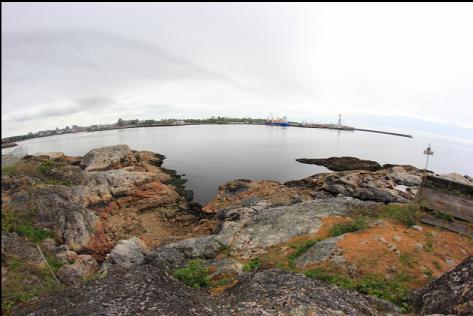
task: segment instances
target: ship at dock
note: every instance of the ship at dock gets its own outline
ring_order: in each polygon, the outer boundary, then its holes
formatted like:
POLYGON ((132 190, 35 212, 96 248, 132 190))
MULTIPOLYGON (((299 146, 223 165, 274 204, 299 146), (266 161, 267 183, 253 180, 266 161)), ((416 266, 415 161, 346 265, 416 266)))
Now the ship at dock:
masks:
POLYGON ((286 127, 289 126, 289 123, 286 116, 279 118, 274 119, 271 115, 270 117, 268 117, 264 124, 270 126, 282 126, 286 127))

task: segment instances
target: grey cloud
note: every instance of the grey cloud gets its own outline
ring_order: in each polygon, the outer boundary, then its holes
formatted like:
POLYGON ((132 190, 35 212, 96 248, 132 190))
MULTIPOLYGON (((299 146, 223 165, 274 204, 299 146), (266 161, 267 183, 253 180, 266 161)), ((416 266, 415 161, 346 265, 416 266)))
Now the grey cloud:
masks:
POLYGON ((95 109, 112 104, 113 104, 113 99, 108 98, 104 97, 93 97, 89 98, 80 99, 76 104, 67 106, 67 105, 62 106, 46 107, 40 108, 35 110, 16 112, 11 115, 10 119, 15 122, 24 122, 44 118, 60 116, 73 114, 88 110, 92 110, 95 109))

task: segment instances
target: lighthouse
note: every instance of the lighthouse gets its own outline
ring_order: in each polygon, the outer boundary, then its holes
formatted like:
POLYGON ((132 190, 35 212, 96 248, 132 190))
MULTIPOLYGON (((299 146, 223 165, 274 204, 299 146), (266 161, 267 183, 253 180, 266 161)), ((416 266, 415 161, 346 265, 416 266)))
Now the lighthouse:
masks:
POLYGON ((338 123, 338 127, 341 128, 341 114, 339 114, 338 123))

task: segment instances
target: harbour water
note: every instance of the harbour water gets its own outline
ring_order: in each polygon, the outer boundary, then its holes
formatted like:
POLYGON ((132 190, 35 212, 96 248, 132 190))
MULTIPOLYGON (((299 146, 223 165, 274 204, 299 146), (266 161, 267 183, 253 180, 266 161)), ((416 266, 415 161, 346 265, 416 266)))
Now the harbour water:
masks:
MULTIPOLYGON (((378 161, 379 163, 408 164, 423 168, 425 164, 425 156, 422 151, 431 143, 434 154, 429 161, 429 169, 439 173, 457 172, 463 174, 473 175, 473 140, 444 137, 437 135, 413 134, 414 138, 409 138, 365 132, 250 125, 192 125, 188 126, 137 128, 61 135, 32 139, 18 143, 29 154, 57 151, 70 155, 83 155, 93 148, 127 143, 132 149, 147 150, 163 154, 167 157, 163 166, 176 170, 188 180, 186 186, 194 191, 196 201, 202 203, 208 201, 217 192, 218 186, 232 179, 243 178, 257 180, 266 179, 284 181, 303 178, 316 173, 329 171, 323 167, 298 163, 295 158, 325 158, 333 156, 350 156, 378 161)), ((3 155, 16 149, 14 147, 2 150, 3 155)))

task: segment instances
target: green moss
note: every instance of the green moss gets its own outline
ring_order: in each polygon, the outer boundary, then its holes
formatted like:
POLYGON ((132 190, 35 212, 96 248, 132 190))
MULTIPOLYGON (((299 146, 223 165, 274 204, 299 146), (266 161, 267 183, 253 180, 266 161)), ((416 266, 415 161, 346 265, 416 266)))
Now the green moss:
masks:
POLYGON ((287 257, 289 264, 290 267, 294 268, 295 264, 294 265, 294 260, 305 252, 311 247, 319 241, 318 239, 316 240, 306 240, 294 243, 289 246, 295 250, 290 254, 287 257))
POLYGON ((258 269, 260 265, 260 261, 259 258, 255 258, 248 262, 243 266, 243 270, 247 272, 253 271, 258 269))
POLYGON ((380 215, 383 217, 391 218, 399 221, 405 224, 410 227, 418 223, 422 215, 421 207, 415 203, 407 203, 405 204, 388 204, 381 210, 380 215))
POLYGON ((16 226, 15 231, 21 236, 22 236, 26 237, 29 241, 34 242, 39 242, 45 239, 51 235, 50 232, 44 229, 35 227, 31 224, 27 223, 20 223, 16 226))
POLYGON ((48 160, 44 161, 42 161, 38 166, 38 170, 41 174, 46 175, 55 167, 55 164, 52 162, 48 160))
POLYGON ((208 268, 204 260, 198 259, 193 260, 189 260, 185 268, 176 269, 173 274, 176 278, 182 281, 188 285, 196 288, 203 287, 207 287, 209 284, 210 278, 208 274, 208 268))
POLYGON ((455 218, 455 217, 449 214, 443 213, 436 211, 437 212, 433 212, 433 215, 438 218, 448 222, 453 222, 455 218))
POLYGON ((425 243, 424 247, 425 251, 430 252, 434 252, 434 246, 433 237, 432 233, 428 232, 430 233, 425 234, 425 238, 428 240, 425 243))
POLYGON ((432 263, 437 270, 441 271, 442 269, 442 267, 437 261, 433 260, 432 263))
POLYGON ((10 165, 12 166, 6 166, 2 167, 2 175, 4 175, 13 176, 17 174, 17 169, 15 165, 10 165))
POLYGON ((368 227, 366 219, 363 217, 358 217, 358 218, 352 221, 346 223, 342 223, 336 224, 330 228, 329 233, 330 236, 339 236, 346 233, 359 231, 364 229, 368 227))
MULTIPOLYGON (((29 262, 22 258, 14 256, 2 256, 2 267, 4 263, 8 271, 8 277, 2 280, 2 312, 7 313, 17 304, 27 302, 35 298, 54 291, 61 287, 55 281, 47 268, 48 267, 39 267, 29 262)), ((45 252, 45 254, 50 255, 49 253, 45 252)))
POLYGON ((405 254, 401 254, 399 258, 401 263, 406 266, 410 267, 414 267, 415 260, 414 259, 411 254, 407 253, 403 253, 405 254))
POLYGON ((304 274, 308 277, 319 279, 336 285, 345 288, 358 291, 358 292, 378 297, 392 302, 398 305, 406 312, 410 309, 408 302, 408 294, 409 290, 407 284, 410 276, 399 274, 391 279, 386 279, 380 276, 374 275, 370 275, 359 278, 352 278, 332 273, 321 268, 305 271, 304 274))

